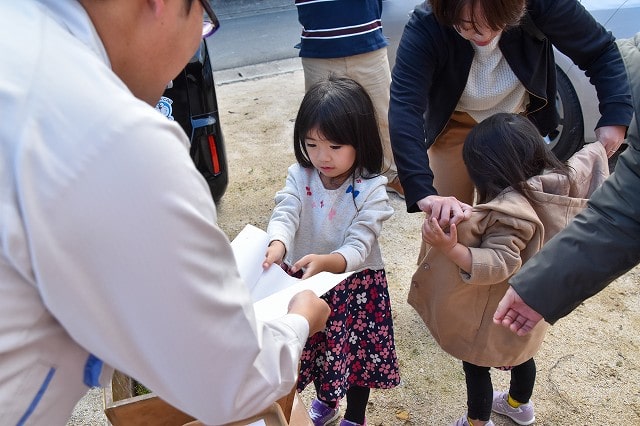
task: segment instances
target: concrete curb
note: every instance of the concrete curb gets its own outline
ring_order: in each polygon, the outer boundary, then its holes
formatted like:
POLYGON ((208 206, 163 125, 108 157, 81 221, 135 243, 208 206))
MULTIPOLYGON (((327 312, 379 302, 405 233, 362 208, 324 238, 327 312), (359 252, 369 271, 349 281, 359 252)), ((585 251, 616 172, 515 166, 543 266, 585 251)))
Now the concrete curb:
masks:
POLYGON ((217 86, 248 80, 258 79, 281 74, 302 70, 302 65, 299 57, 291 58, 241 67, 222 70, 214 71, 214 79, 217 86))

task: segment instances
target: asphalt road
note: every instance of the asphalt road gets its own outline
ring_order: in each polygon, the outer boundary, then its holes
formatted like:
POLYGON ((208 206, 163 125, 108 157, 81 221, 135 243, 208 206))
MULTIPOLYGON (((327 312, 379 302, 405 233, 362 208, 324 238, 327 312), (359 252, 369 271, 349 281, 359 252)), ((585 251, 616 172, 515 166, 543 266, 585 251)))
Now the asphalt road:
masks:
MULTIPOLYGON (((246 0, 217 0, 212 3, 221 24, 220 28, 208 41, 214 72, 296 58, 299 52, 294 46, 300 42, 301 26, 298 21, 296 8, 292 0, 265 0, 258 2, 246 0)), ((383 0, 383 31, 390 43, 389 54, 390 64, 394 65, 395 49, 410 12, 420 0, 383 0)))

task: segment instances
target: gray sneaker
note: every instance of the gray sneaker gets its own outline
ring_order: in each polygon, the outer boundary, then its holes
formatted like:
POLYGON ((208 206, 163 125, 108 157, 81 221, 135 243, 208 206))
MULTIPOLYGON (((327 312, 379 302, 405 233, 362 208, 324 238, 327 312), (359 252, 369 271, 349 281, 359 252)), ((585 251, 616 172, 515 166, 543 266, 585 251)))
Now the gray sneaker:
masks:
POLYGON ((507 400, 508 396, 508 392, 498 392, 494 391, 493 396, 492 410, 497 413, 504 415, 510 418, 519 425, 529 425, 535 422, 535 416, 533 404, 531 401, 516 408, 510 406, 507 400))

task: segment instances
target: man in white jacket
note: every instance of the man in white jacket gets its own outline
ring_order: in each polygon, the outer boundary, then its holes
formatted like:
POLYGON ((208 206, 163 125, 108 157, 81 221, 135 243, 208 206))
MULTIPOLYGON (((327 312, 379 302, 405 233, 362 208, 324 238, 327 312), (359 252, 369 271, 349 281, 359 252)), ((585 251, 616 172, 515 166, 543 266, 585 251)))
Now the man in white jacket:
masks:
POLYGON ((267 324, 256 320, 248 291, 239 276, 228 239, 217 226, 215 207, 206 184, 188 156, 186 136, 178 125, 153 110, 168 81, 180 72, 196 49, 204 33, 202 0, 0 0, 0 275, 0 425, 62 425, 90 386, 106 385, 114 367, 139 380, 171 404, 208 424, 219 424, 254 414, 288 392, 296 381, 299 354, 309 334, 322 329, 329 313, 328 305, 308 291, 293 298, 288 315, 267 324))

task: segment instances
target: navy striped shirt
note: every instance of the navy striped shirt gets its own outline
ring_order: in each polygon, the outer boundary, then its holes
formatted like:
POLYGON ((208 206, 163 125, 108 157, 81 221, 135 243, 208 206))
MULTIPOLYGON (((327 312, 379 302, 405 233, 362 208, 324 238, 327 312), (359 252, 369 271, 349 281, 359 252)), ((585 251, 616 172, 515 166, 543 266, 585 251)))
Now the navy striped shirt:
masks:
POLYGON ((300 57, 325 58, 334 58, 350 56, 369 52, 377 50, 388 45, 387 39, 383 36, 381 19, 382 9, 382 0, 295 0, 299 22, 303 27, 301 36, 300 51, 300 57))

